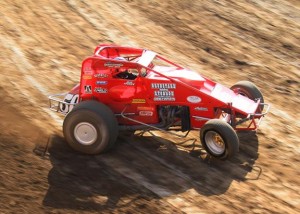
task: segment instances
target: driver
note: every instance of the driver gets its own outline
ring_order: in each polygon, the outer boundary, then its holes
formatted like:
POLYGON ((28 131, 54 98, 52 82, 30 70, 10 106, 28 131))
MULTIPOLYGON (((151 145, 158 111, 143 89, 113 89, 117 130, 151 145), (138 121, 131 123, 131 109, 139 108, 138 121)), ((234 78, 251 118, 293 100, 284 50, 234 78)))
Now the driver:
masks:
MULTIPOLYGON (((134 80, 137 76, 130 72, 129 73, 127 69, 116 69, 116 72, 120 72, 116 75, 118 78, 125 79, 134 80), (125 71, 122 71, 123 70, 125 71)), ((114 60, 124 61, 128 61, 123 57, 115 57, 114 60)))

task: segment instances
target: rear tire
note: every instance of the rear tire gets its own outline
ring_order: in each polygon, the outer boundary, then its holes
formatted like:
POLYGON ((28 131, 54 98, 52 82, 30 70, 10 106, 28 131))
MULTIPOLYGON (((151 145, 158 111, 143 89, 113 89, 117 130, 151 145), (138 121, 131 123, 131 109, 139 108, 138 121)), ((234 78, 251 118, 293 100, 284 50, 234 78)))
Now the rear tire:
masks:
POLYGON ((201 128, 200 133, 200 137, 201 143, 203 147, 209 155, 215 158, 223 160, 226 160, 231 158, 238 153, 239 149, 239 140, 236 133, 232 127, 227 123, 219 119, 212 119, 205 123, 205 125, 201 128))
POLYGON ((68 143, 74 150, 87 154, 97 154, 102 153, 110 149, 114 144, 118 135, 118 124, 116 119, 112 111, 105 105, 96 101, 85 101, 76 105, 74 108, 66 117, 63 124, 63 131, 65 138, 68 143))

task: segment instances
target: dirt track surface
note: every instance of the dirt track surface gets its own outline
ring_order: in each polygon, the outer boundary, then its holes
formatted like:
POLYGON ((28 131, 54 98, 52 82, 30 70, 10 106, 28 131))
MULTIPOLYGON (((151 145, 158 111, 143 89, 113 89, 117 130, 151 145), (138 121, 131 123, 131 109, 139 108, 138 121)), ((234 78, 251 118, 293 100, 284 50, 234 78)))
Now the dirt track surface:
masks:
POLYGON ((172 213, 300 213, 300 208, 300 109, 300 4, 298 0, 198 1, 151 1, 123 0, 118 1, 70 0, 0 0, 0 42, 1 48, 0 83, 0 213, 172 213), (237 80, 251 80, 263 91, 266 102, 273 106, 257 133, 239 134, 241 144, 240 153, 231 161, 223 162, 203 160, 197 132, 192 132, 187 139, 198 139, 195 143, 191 140, 186 142, 166 134, 156 133, 156 137, 148 135, 144 136, 120 137, 114 149, 107 154, 96 156, 86 156, 73 151, 65 144, 61 131, 62 118, 47 109, 47 95, 67 91, 79 81, 79 74, 82 59, 91 54, 98 43, 113 43, 147 48, 163 54, 173 60, 227 86, 232 86, 237 80), (42 159, 31 152, 36 144, 44 144, 50 139, 49 157, 42 159))

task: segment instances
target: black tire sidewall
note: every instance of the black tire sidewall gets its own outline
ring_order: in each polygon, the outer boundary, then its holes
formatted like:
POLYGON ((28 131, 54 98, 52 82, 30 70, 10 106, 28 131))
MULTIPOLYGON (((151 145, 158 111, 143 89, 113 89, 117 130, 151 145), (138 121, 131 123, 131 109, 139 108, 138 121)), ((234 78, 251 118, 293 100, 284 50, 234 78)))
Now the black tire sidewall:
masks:
POLYGON ((64 123, 64 135, 66 139, 69 144, 74 150, 82 152, 88 154, 96 154, 105 151, 109 144, 109 140, 110 136, 109 135, 108 126, 106 125, 104 120, 95 113, 89 110, 81 109, 82 110, 73 111, 69 113, 69 117, 67 117, 64 123), (88 145, 84 145, 78 142, 75 137, 74 134, 74 130, 77 124, 81 123, 82 122, 86 122, 92 124, 96 129, 97 133, 97 137, 96 141, 92 144, 88 145))
POLYGON ((228 124, 218 119, 213 119, 209 121, 201 128, 200 133, 200 137, 201 143, 202 145, 209 155, 218 159, 225 160, 232 158, 237 152, 238 154, 239 146, 239 141, 236 133, 232 127, 228 124), (206 135, 208 131, 213 131, 219 134, 222 138, 225 144, 225 150, 222 154, 218 155, 212 152, 207 145, 206 141, 205 140, 205 135, 206 135))

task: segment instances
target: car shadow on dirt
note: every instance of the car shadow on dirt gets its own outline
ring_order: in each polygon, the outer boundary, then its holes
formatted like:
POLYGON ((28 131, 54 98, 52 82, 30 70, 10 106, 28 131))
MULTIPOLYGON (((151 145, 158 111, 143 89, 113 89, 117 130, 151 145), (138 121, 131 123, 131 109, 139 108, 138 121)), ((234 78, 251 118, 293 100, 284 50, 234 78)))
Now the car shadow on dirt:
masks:
POLYGON ((138 136, 119 138, 117 144, 113 150, 105 154, 94 156, 84 155, 74 151, 67 146, 63 138, 57 135, 53 136, 49 151, 49 158, 53 167, 50 171, 48 177, 49 187, 43 201, 44 206, 61 209, 107 211, 114 209, 122 210, 129 207, 139 209, 154 200, 159 213, 159 199, 186 192, 187 190, 192 189, 205 196, 225 194, 233 180, 243 181, 249 179, 258 179, 260 172, 256 169, 255 161, 258 157, 258 141, 255 133, 240 133, 240 153, 231 161, 222 161, 206 158, 200 147, 177 143, 155 136, 138 136))

